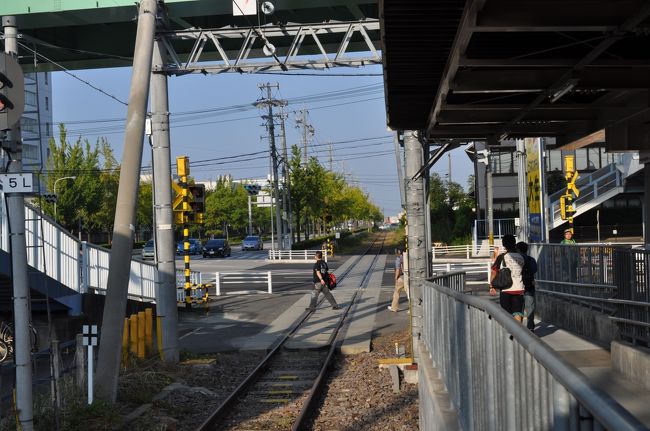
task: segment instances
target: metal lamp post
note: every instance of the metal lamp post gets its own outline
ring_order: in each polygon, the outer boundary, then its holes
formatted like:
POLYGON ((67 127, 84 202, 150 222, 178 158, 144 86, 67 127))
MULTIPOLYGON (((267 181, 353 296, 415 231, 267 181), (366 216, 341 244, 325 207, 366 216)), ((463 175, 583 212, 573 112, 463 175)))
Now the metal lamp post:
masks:
MULTIPOLYGON (((78 177, 74 176, 65 176, 55 180, 54 184, 53 191, 56 197, 56 191, 57 183, 60 181, 67 179, 75 179, 78 177)), ((57 216, 57 202, 55 199, 54 206, 54 217, 55 221, 58 221, 57 216)))

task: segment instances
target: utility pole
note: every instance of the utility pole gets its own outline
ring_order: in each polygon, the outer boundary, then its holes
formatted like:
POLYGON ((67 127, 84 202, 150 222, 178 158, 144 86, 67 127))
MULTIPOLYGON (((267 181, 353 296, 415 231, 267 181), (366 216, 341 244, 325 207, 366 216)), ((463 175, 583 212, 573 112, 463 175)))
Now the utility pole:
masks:
POLYGON ((288 155, 286 138, 285 121, 287 119, 287 115, 283 112, 279 116, 280 120, 282 148, 283 156, 283 174, 284 178, 283 197, 283 203, 284 211, 287 217, 287 223, 288 241, 287 248, 290 249, 293 241, 293 235, 292 212, 291 203, 290 180, 288 164, 289 160, 288 155))
POLYGON ((448 152, 448 189, 451 190, 452 176, 452 161, 451 154, 452 153, 448 152))
MULTIPOLYGON (((152 143, 152 152, 154 208, 156 262, 158 273, 157 306, 156 311, 158 324, 162 331, 162 358, 164 362, 174 363, 179 361, 178 332, 178 314, 176 292, 175 261, 175 243, 173 222, 171 157, 170 144, 168 90, 167 76, 163 74, 152 73, 151 77, 152 143)), ((162 40, 158 39, 154 44, 152 67, 163 67, 166 61, 167 53, 162 40)))
POLYGON ((332 172, 333 172, 333 152, 332 143, 331 141, 332 140, 328 141, 329 149, 329 171, 332 172))
POLYGON ((275 141, 275 128, 273 110, 273 106, 282 106, 286 105, 286 101, 274 99, 272 97, 272 88, 279 89, 279 84, 272 85, 268 82, 265 84, 259 84, 258 87, 262 91, 266 90, 266 98, 258 101, 256 106, 261 107, 266 106, 268 110, 267 118, 267 127, 269 139, 272 162, 272 170, 273 192, 271 202, 272 207, 274 196, 276 203, 275 207, 276 229, 278 249, 283 249, 282 238, 284 238, 280 202, 278 168, 279 166, 275 141))
MULTIPOLYGON (((15 345, 14 349, 15 377, 15 399, 17 415, 18 427, 25 431, 33 431, 33 408, 32 375, 30 325, 31 316, 30 307, 30 291, 28 281, 28 272, 25 233, 25 211, 23 194, 15 193, 7 193, 8 218, 10 229, 9 235, 11 247, 11 264, 13 288, 14 334, 15 345)), ((7 124, 10 128, 7 132, 3 147, 10 159, 6 173, 19 173, 23 171, 20 120, 12 124, 7 124)), ((16 18, 12 16, 3 16, 2 21, 4 36, 4 52, 17 59, 18 53, 16 18)), ((23 88, 24 84, 19 86, 23 88)))
POLYGON ((296 119, 296 127, 302 127, 302 138, 303 150, 304 166, 306 166, 308 162, 308 140, 309 136, 313 135, 314 131, 313 127, 308 123, 307 119, 308 111, 305 109, 301 109, 299 115, 296 119))
POLYGON ((123 324, 126 309, 135 220, 135 213, 140 174, 150 78, 157 9, 157 0, 141 0, 139 10, 133 65, 125 132, 125 138, 112 240, 113 244, 109 260, 109 269, 101 332, 96 382, 97 396, 113 404, 116 399, 120 360, 123 324))
POLYGON ((486 171, 486 180, 487 202, 487 216, 486 214, 487 222, 488 238, 489 246, 494 246, 494 237, 493 214, 493 189, 492 178, 490 154, 489 146, 488 145, 486 156, 487 160, 486 171))

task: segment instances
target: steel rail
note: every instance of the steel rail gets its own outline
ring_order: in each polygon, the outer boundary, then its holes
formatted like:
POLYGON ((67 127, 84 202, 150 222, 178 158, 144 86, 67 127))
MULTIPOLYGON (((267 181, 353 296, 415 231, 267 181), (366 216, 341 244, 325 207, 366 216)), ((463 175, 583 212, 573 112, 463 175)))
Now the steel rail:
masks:
POLYGON ((349 312, 354 304, 359 291, 366 285, 370 274, 374 268, 378 257, 382 253, 385 234, 379 250, 374 257, 359 286, 352 297, 342 316, 332 334, 329 340, 330 347, 321 370, 314 383, 307 397, 302 406, 301 410, 290 431, 300 431, 314 408, 316 399, 316 395, 320 394, 320 391, 337 346, 336 340, 340 330, 349 312))
MULTIPOLYGON (((300 317, 297 322, 258 364, 255 368, 195 431, 206 431, 214 428, 216 424, 228 414, 228 410, 237 399, 243 395, 246 391, 266 369, 271 360, 279 353, 284 345, 299 328, 304 324, 307 319, 314 311, 305 311, 300 317)), ((375 245, 376 239, 355 261, 344 273, 340 274, 338 278, 339 282, 345 279, 345 278, 355 266, 370 250, 375 245)), ((352 300, 339 322, 335 332, 338 332, 341 322, 346 315, 356 296, 356 291, 352 300)), ((374 259, 370 267, 374 267, 374 259)), ((362 284, 366 281, 365 275, 362 284)), ((383 247, 383 238, 382 240, 382 249, 383 247)), ((324 297, 321 302, 325 300, 324 297)))

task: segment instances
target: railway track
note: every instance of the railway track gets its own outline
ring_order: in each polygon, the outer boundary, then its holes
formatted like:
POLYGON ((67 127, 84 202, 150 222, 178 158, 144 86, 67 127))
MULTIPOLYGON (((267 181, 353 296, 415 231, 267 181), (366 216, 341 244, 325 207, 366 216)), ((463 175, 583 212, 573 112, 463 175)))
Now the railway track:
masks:
POLYGON ((292 350, 285 347, 287 343, 305 323, 313 312, 305 312, 299 321, 285 337, 278 343, 246 378, 196 431, 221 430, 227 431, 262 430, 302 430, 314 411, 314 406, 326 377, 331 362, 336 349, 336 339, 340 330, 343 326, 359 292, 364 288, 377 259, 381 253, 386 234, 380 238, 376 238, 373 242, 344 273, 336 275, 340 284, 365 256, 375 254, 346 308, 342 312, 327 343, 328 348, 320 350, 292 350))

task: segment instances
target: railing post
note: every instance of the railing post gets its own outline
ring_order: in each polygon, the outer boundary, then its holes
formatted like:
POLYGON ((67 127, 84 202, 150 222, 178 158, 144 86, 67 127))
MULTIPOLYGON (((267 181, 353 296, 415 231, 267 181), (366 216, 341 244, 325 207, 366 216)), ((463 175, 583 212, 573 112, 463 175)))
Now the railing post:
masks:
POLYGON ((272 272, 270 271, 267 272, 268 282, 268 293, 271 294, 272 292, 272 272))
POLYGON ((436 248, 434 247, 432 247, 432 260, 435 260, 436 258, 436 254, 435 252, 436 248))
POLYGON ((451 263, 447 263, 446 266, 447 270, 446 268, 447 272, 451 272, 451 263))
POLYGON ((220 274, 221 273, 217 272, 215 274, 216 296, 220 296, 221 294, 221 287, 220 278, 220 274))
POLYGON ((505 343, 505 357, 506 361, 505 366, 505 376, 506 384, 505 405, 509 407, 506 410, 506 421, 507 425, 505 428, 509 430, 513 430, 517 429, 516 422, 516 406, 519 405, 516 396, 515 387, 518 383, 515 378, 514 347, 514 342, 511 335, 510 337, 505 330, 501 337, 502 342, 505 343))
POLYGON ((570 396, 567 390, 556 380, 553 383, 553 430, 560 431, 568 431, 570 422, 570 396))
POLYGON ((466 258, 469 259, 470 259, 470 245, 466 245, 466 258))
POLYGON ((304 253, 304 260, 308 260, 307 254, 307 250, 305 248, 304 253))
POLYGON ((89 260, 87 242, 82 240, 81 245, 81 257, 80 255, 81 264, 80 275, 81 281, 79 285, 80 287, 80 293, 87 293, 89 285, 88 279, 89 275, 89 260))
POLYGON ((486 269, 487 283, 490 283, 491 271, 491 266, 492 266, 490 262, 487 262, 486 267, 487 267, 486 269))

